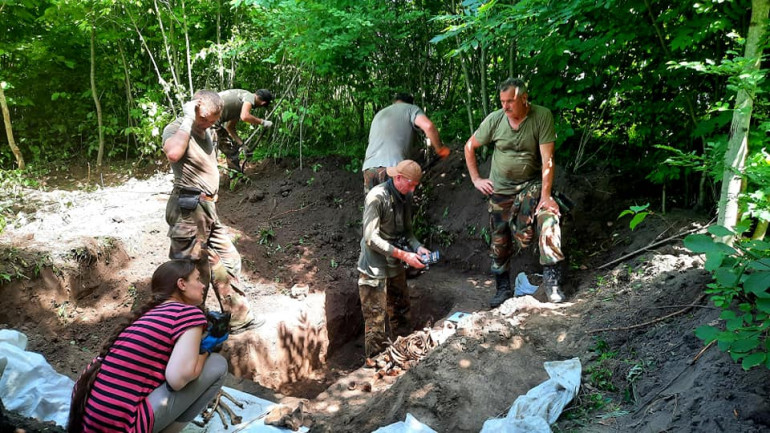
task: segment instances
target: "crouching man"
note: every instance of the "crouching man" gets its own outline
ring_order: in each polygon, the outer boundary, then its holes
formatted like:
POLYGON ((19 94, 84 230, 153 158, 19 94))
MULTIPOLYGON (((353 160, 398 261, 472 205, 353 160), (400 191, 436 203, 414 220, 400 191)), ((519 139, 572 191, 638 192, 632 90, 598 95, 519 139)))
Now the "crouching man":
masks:
POLYGON ((412 194, 420 181, 422 174, 419 164, 411 160, 403 160, 395 166, 386 168, 389 180, 372 188, 366 196, 363 218, 363 236, 358 264, 359 276, 359 292, 365 324, 365 355, 370 358, 385 349, 389 337, 393 338, 402 330, 411 332, 410 302, 406 279, 406 265, 419 269, 426 267, 419 256, 432 253, 415 238, 412 229, 412 194), (401 238, 405 239, 413 252, 397 248, 393 244, 401 238))

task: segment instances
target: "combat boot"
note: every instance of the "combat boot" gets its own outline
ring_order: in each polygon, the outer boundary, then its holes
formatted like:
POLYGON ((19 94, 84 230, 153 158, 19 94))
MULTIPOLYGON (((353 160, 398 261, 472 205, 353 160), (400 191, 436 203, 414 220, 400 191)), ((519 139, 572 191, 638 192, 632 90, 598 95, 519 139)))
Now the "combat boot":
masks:
POLYGON ((495 274, 497 291, 495 295, 490 299, 490 307, 495 308, 499 306, 514 295, 510 282, 510 278, 509 274, 506 270, 503 274, 495 274))
POLYGON ((553 303, 560 303, 566 298, 560 288, 561 273, 558 265, 545 265, 543 268, 543 287, 548 300, 553 303))

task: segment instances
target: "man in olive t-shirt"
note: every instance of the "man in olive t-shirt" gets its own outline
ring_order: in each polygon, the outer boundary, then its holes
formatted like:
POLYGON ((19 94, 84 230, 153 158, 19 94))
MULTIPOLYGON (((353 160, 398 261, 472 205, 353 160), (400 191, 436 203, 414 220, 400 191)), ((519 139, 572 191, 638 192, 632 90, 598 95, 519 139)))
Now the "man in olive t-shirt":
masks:
POLYGON ((239 158, 240 149, 244 141, 237 135, 237 122, 242 121, 255 125, 260 125, 265 128, 271 128, 272 122, 263 118, 258 118, 251 114, 251 109, 255 107, 267 107, 273 99, 272 93, 266 89, 259 89, 254 93, 241 89, 230 89, 218 93, 224 103, 221 117, 215 125, 219 147, 225 155, 227 159, 228 168, 240 172, 242 171, 239 158))
POLYGON ((395 96, 393 104, 381 110, 376 114, 371 123, 368 144, 362 169, 364 180, 364 189, 365 195, 372 188, 388 179, 386 168, 394 166, 406 159, 410 159, 412 148, 418 140, 418 131, 422 130, 428 138, 439 157, 445 158, 450 154, 450 149, 442 144, 438 131, 433 123, 418 106, 414 105, 412 95, 408 93, 399 93, 395 96))
POLYGON ((497 307, 514 294, 510 284, 510 262, 514 240, 519 250, 528 247, 537 233, 545 290, 550 302, 560 302, 565 298, 560 289, 560 274, 557 264, 565 259, 561 250, 560 213, 559 206, 552 196, 552 190, 555 166, 553 156, 556 136, 552 114, 547 108, 529 103, 525 83, 519 79, 508 79, 500 85, 500 99, 502 108, 487 116, 465 146, 465 159, 473 185, 489 198, 489 211, 490 215, 492 272, 495 277, 497 292, 490 302, 492 308, 497 307), (494 146, 489 179, 480 177, 475 154, 476 149, 491 142, 494 146))
POLYGON ((171 241, 169 258, 174 259, 186 258, 196 260, 201 268, 201 280, 207 288, 210 281, 222 299, 225 310, 232 314, 230 323, 233 333, 257 326, 245 296, 240 278, 241 266, 241 256, 227 234, 227 227, 220 222, 216 209, 219 181, 216 147, 209 130, 219 118, 223 105, 222 100, 216 92, 201 89, 183 107, 184 117, 177 119, 165 127, 162 135, 164 151, 171 165, 174 176, 174 187, 167 203, 165 218, 169 226, 168 235, 171 241), (205 260, 207 254, 210 261, 205 260))

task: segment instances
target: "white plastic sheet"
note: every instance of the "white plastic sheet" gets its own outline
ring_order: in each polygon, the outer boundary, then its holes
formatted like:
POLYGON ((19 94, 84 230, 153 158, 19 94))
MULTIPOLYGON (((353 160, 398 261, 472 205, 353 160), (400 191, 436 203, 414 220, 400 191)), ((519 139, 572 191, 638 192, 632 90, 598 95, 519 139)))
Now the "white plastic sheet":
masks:
POLYGON ((405 420, 386 426, 380 428, 371 433, 437 433, 437 432, 419 421, 409 413, 407 413, 405 420))
POLYGON ((0 396, 6 409, 16 411, 25 416, 45 421, 53 421, 62 427, 66 426, 74 381, 67 377, 56 372, 39 353, 25 351, 28 339, 23 333, 13 330, 0 330, 0 366, 5 364, 5 369, 0 368, 0 396))
POLYGON ((519 396, 513 404, 505 418, 486 420, 480 433, 551 433, 550 424, 554 423, 561 414, 564 408, 577 394, 580 384, 582 366, 578 357, 569 360, 545 362, 544 367, 550 379, 533 388, 525 395, 519 396))

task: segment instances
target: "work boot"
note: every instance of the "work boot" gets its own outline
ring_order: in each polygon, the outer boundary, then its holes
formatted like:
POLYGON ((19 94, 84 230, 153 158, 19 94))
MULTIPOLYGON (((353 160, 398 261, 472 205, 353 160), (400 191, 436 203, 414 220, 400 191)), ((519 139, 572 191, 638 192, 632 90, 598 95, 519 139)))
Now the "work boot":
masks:
POLYGON ((507 271, 501 274, 495 274, 497 291, 495 295, 490 300, 490 307, 495 308, 499 306, 504 303, 507 299, 512 298, 514 294, 510 284, 510 277, 507 271))
POLYGON ((548 300, 553 303, 561 303, 566 297, 560 289, 561 272, 560 271, 558 265, 545 265, 543 269, 543 287, 548 300))

